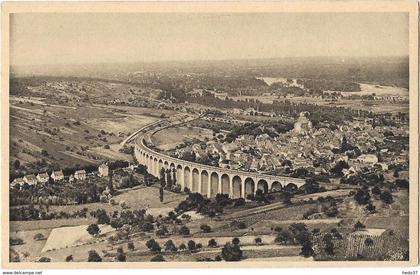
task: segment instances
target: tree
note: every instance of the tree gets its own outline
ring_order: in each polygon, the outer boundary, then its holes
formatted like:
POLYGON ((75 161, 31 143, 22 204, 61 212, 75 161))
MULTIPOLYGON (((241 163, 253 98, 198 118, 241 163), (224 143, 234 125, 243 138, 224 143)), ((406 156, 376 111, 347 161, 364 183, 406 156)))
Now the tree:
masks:
POLYGON ((123 251, 119 251, 118 253, 117 251, 116 258, 115 256, 116 261, 121 262, 125 262, 126 260, 126 255, 123 251))
POLYGON ((261 245, 262 243, 262 239, 259 237, 257 237, 257 239, 256 237, 254 241, 256 245, 261 245))
POLYGON ((193 240, 189 240, 191 241, 188 241, 187 245, 190 252, 194 252, 196 249, 196 244, 193 240))
POLYGON ((323 240, 325 247, 325 252, 329 255, 333 255, 334 253, 334 245, 332 241, 332 237, 333 238, 331 234, 327 233, 328 234, 324 235, 323 240))
POLYGON ((159 197, 161 204, 163 202, 164 198, 164 192, 163 187, 160 187, 159 192, 159 197))
POLYGON ((255 196, 255 200, 259 203, 266 202, 268 201, 266 198, 264 193, 263 190, 259 189, 256 192, 255 196))
POLYGON ((51 259, 47 257, 42 257, 37 261, 40 262, 51 262, 51 259))
POLYGON ((371 246, 375 243, 374 242, 371 238, 366 238, 364 242, 365 245, 367 246, 371 246))
POLYGON ((38 241, 43 240, 45 240, 45 236, 41 233, 37 233, 36 235, 35 233, 34 240, 38 241))
POLYGON ((102 258, 99 255, 95 250, 90 250, 88 253, 88 262, 102 262, 102 258))
POLYGON ((232 239, 232 244, 235 245, 239 245, 240 241, 239 238, 236 237, 232 239))
POLYGON ((409 189, 409 182, 405 179, 397 179, 395 182, 396 186, 403 189, 409 189))
POLYGON ((369 213, 376 213, 376 207, 370 202, 366 205, 365 210, 369 213))
POLYGON ((161 187, 164 187, 166 184, 166 172, 165 168, 162 167, 160 171, 160 175, 159 173, 160 177, 161 187))
POLYGON ((96 214, 97 222, 99 224, 109 224, 110 222, 110 218, 107 213, 106 210, 102 209, 98 210, 97 210, 96 214))
POLYGON ((147 222, 143 224, 142 229, 143 231, 148 232, 152 231, 154 228, 153 224, 149 222, 147 222))
POLYGON ((66 257, 65 260, 67 262, 72 262, 73 260, 73 255, 70 255, 66 257))
POLYGON ((226 243, 222 249, 222 253, 221 254, 222 258, 226 261, 239 261, 242 259, 243 253, 239 245, 235 245, 230 243, 226 243))
POLYGON ((179 246, 179 250, 186 250, 187 248, 185 244, 183 243, 179 246))
POLYGON ((336 217, 338 213, 338 209, 336 205, 330 205, 330 206, 326 208, 324 212, 325 212, 325 214, 329 217, 336 217))
POLYGON ((339 177, 343 176, 342 170, 344 169, 348 169, 349 167, 348 163, 346 161, 342 160, 340 160, 330 171, 333 175, 339 177))
POLYGON ((237 224, 238 228, 239 229, 243 229, 247 228, 246 224, 244 222, 240 222, 237 224))
POLYGON ((380 195, 381 193, 381 188, 380 190, 379 186, 375 185, 372 189, 372 191, 371 189, 372 194, 376 195, 380 195))
POLYGON ((127 249, 133 251, 135 248, 134 244, 132 243, 134 242, 128 242, 127 247, 127 249))
POLYGON ((354 225, 354 229, 357 231, 364 229, 366 226, 359 221, 354 225))
POLYGON ((151 252, 159 252, 161 251, 161 247, 159 245, 154 239, 151 239, 146 242, 146 246, 148 247, 151 252))
POLYGON ((189 235, 190 233, 190 229, 186 226, 182 226, 179 230, 179 234, 183 235, 186 236, 184 235, 189 235))
POLYGON ((89 234, 93 236, 97 236, 100 232, 100 230, 97 224, 92 224, 88 226, 87 229, 86 229, 89 234))
POLYGON ((111 170, 109 173, 109 178, 107 186, 107 188, 110 194, 112 195, 116 192, 115 191, 113 183, 113 174, 111 170))
POLYGON ((312 242, 311 241, 307 241, 303 243, 302 246, 300 254, 301 255, 307 258, 308 257, 312 256, 314 253, 312 246, 312 242))
POLYGON ((392 195, 389 191, 385 191, 381 193, 380 198, 384 203, 389 204, 393 203, 393 197, 392 195))
POLYGON ((210 226, 206 224, 202 224, 200 227, 200 229, 201 229, 203 233, 207 233, 211 232, 211 228, 210 226))
POLYGON ((168 240, 164 245, 165 249, 165 251, 174 252, 176 252, 178 250, 173 241, 172 240, 168 240))
POLYGON ((165 261, 164 257, 160 254, 158 255, 157 255, 153 257, 152 257, 150 261, 153 262, 165 262, 165 261))
POLYGON ((292 203, 291 198, 291 194, 287 192, 283 193, 284 195, 283 200, 283 204, 287 205, 285 206, 290 206, 292 203))
POLYGON ((165 226, 161 226, 156 232, 156 235, 160 237, 164 236, 168 233, 169 233, 167 228, 165 226))
POLYGON ((17 158, 13 163, 13 166, 15 170, 18 170, 20 167, 20 162, 17 158))
POLYGON ((368 190, 358 189, 355 194, 354 197, 354 198, 359 205, 366 205, 370 200, 370 195, 368 190))
POLYGON ((292 244, 294 239, 293 236, 290 231, 286 230, 283 230, 279 232, 276 237, 275 240, 276 243, 285 244, 292 244))
POLYGON ((208 242, 208 247, 213 247, 211 248, 217 247, 217 243, 215 239, 210 239, 208 242))

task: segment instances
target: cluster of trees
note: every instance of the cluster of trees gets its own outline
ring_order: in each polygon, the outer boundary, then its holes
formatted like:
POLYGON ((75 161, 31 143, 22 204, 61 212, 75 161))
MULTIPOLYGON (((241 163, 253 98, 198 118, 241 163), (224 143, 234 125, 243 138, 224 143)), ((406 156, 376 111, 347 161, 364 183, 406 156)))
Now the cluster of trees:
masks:
POLYGON ((64 182, 60 184, 49 183, 43 184, 31 185, 25 184, 21 186, 17 185, 13 188, 10 189, 9 196, 11 206, 34 204, 60 205, 75 204, 81 204, 95 202, 99 202, 100 196, 106 187, 106 183, 98 179, 94 182, 89 180, 87 181, 76 181, 70 184, 69 182, 64 182))
POLYGON ((343 121, 347 121, 351 120, 355 117, 368 117, 372 118, 375 116, 372 112, 359 110, 355 110, 350 108, 333 106, 322 106, 310 103, 294 103, 287 100, 274 100, 272 104, 263 103, 258 100, 254 102, 238 101, 233 100, 230 98, 222 99, 218 98, 213 95, 206 95, 199 97, 188 97, 187 100, 192 103, 196 103, 201 105, 220 108, 229 109, 235 108, 242 109, 252 108, 257 109, 262 112, 275 112, 290 117, 297 117, 300 113, 305 111, 310 113, 309 119, 310 119, 315 127, 321 122, 328 123, 339 124, 343 121))
POLYGON ((242 135, 251 135, 255 137, 262 134, 267 134, 273 138, 279 136, 279 133, 285 133, 293 129, 293 125, 289 122, 285 122, 277 121, 278 122, 262 123, 247 123, 243 125, 238 126, 234 126, 231 130, 226 136, 225 141, 229 143, 234 141, 238 137, 242 135))
POLYGON ((226 243, 222 249, 221 253, 221 257, 226 261, 240 261, 243 257, 243 252, 240 247, 240 240, 237 238, 233 238, 231 242, 226 243))
POLYGON ((219 214, 223 213, 223 208, 230 205, 238 206, 245 202, 243 198, 234 199, 230 199, 227 194, 217 194, 215 198, 213 199, 204 198, 200 193, 189 193, 187 198, 183 201, 179 203, 179 205, 174 210, 179 214, 195 209, 198 212, 209 217, 213 217, 219 214))
POLYGON ((299 244, 302 246, 300 254, 306 257, 311 257, 314 253, 312 246, 312 240, 313 236, 311 232, 309 231, 304 223, 293 223, 287 228, 289 229, 284 229, 280 227, 275 228, 277 235, 275 239, 275 242, 286 245, 299 244))
POLYGON ((331 91, 354 92, 356 92, 361 91, 360 84, 354 82, 346 81, 335 80, 319 79, 299 79, 298 78, 297 83, 302 85, 307 89, 310 91, 314 92, 331 91))
POLYGON ((18 221, 41 220, 63 219, 78 218, 87 218, 87 208, 79 210, 73 211, 72 213, 68 213, 63 211, 57 212, 49 212, 45 209, 41 207, 42 208, 35 208, 33 204, 28 206, 22 206, 18 207, 10 208, 9 216, 11 221, 18 221))
POLYGON ((391 192, 387 190, 382 191, 380 187, 376 185, 369 190, 370 189, 366 186, 361 187, 363 188, 358 189, 352 194, 355 201, 360 205, 365 207, 366 212, 370 213, 374 213, 376 212, 376 208, 373 204, 372 199, 372 197, 375 198, 379 199, 386 204, 390 204, 393 203, 393 197, 391 192))

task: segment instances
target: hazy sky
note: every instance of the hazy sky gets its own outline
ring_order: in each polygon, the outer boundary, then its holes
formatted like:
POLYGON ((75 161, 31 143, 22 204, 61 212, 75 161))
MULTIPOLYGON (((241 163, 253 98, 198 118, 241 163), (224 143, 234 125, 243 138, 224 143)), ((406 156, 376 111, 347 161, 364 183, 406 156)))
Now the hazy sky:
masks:
POLYGON ((123 62, 172 60, 221 59, 238 59, 295 56, 383 56, 408 55, 408 14, 400 13, 323 13, 213 14, 189 14, 95 13, 36 13, 32 14, 14 14, 11 18, 11 65, 123 62))

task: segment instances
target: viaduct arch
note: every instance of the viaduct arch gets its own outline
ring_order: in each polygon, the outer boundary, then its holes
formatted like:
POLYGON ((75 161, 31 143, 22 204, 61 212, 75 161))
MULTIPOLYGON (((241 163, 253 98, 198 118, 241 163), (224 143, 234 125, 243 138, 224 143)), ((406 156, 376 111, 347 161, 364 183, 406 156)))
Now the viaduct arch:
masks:
POLYGON ((233 198, 246 198, 248 195, 253 194, 259 189, 266 193, 273 191, 279 191, 287 186, 297 188, 305 184, 305 179, 269 175, 223 168, 177 159, 155 151, 145 145, 144 137, 140 136, 135 143, 135 157, 139 163, 148 167, 148 172, 154 176, 160 178, 160 171, 162 167, 169 168, 174 171, 172 174, 176 181, 182 188, 187 187, 193 192, 198 192, 209 197, 215 197, 217 193, 227 194, 233 198))

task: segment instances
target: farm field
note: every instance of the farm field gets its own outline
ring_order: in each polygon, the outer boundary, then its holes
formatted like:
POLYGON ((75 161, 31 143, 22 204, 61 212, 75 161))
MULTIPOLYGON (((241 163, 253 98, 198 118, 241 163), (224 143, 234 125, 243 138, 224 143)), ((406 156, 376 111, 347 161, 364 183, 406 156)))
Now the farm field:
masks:
MULTIPOLYGON (((178 246, 191 240, 203 244, 203 250, 197 253, 184 252, 172 253, 163 252, 162 254, 166 260, 183 261, 188 261, 214 257, 220 254, 221 246, 230 241, 235 237, 239 237, 244 255, 244 260, 257 260, 261 259, 281 261, 291 259, 314 260, 299 256, 301 246, 285 246, 277 245, 274 241, 276 234, 273 228, 280 227, 286 230, 292 223, 304 223, 309 231, 316 229, 326 232, 336 228, 340 222, 340 232, 349 233, 353 231, 353 225, 359 220, 365 224, 367 230, 390 229, 400 230, 408 228, 406 216, 384 216, 389 209, 378 206, 379 213, 367 216, 360 215, 356 208, 351 208, 343 214, 344 218, 335 218, 306 220, 301 217, 308 209, 316 207, 316 203, 300 205, 296 204, 288 207, 282 206, 276 209, 251 215, 244 215, 239 218, 229 218, 228 214, 225 219, 214 219, 186 212, 194 217, 188 224, 191 234, 187 236, 173 235, 166 237, 159 237, 152 233, 144 233, 131 239, 135 248, 134 252, 127 251, 127 241, 123 241, 117 244, 110 244, 105 237, 95 238, 86 234, 85 230, 87 225, 94 222, 94 219, 85 219, 19 222, 12 222, 11 236, 20 238, 24 240, 24 244, 11 247, 21 254, 33 247, 32 254, 23 260, 35 260, 42 256, 49 257, 53 261, 61 261, 69 255, 73 255, 74 261, 86 261, 87 251, 94 249, 106 260, 112 261, 118 247, 123 247, 127 254, 127 261, 149 261, 153 256, 145 245, 148 239, 153 238, 163 247, 165 242, 170 239, 178 246), (57 232, 61 230, 69 230, 75 234, 60 234, 67 237, 51 247, 55 247, 55 251, 46 251, 45 244, 52 240, 34 241, 33 236, 37 233, 41 233, 48 238, 51 234, 52 228, 59 228, 57 232), (229 223, 235 220, 244 222, 247 226, 243 229, 234 229, 229 223), (200 229, 200 224, 207 224, 211 226, 212 232, 203 234, 200 229), (207 243, 213 237, 217 243, 219 248, 208 248, 207 243), (261 237, 262 245, 255 246, 255 237, 261 237), (80 230, 72 231, 75 228, 80 228, 80 230)), ((131 210, 141 208, 148 208, 154 215, 165 214, 179 203, 186 196, 167 192, 165 196, 166 203, 155 202, 159 190, 155 187, 136 187, 132 189, 127 189, 115 197, 115 201, 124 201, 129 205, 131 210)), ((97 203, 77 206, 51 206, 54 211, 69 209, 73 211, 87 206, 89 211, 104 207, 107 211, 122 210, 118 205, 113 206, 106 204, 97 203)), ((409 205, 403 200, 409 195, 407 191, 395 192, 395 197, 402 202, 391 206, 402 210, 409 205)), ((343 192, 335 191, 324 192, 334 196, 342 196, 343 192)), ((238 213, 251 210, 243 207, 242 210, 237 209, 238 213)), ((265 206, 250 208, 256 210, 265 206)), ((307 194, 301 198, 307 198, 307 194)), ((111 229, 110 234, 115 231, 111 229)))
POLYGON ((166 151, 174 149, 177 145, 182 143, 187 140, 196 139, 203 140, 206 138, 212 138, 212 134, 213 134, 212 130, 201 128, 195 127, 175 126, 177 127, 172 127, 161 130, 152 135, 152 141, 154 145, 158 148, 162 150, 166 150, 166 151))
POLYGON ((117 151, 120 149, 119 142, 136 130, 150 123, 158 120, 163 113, 171 114, 167 111, 153 110, 147 108, 125 107, 119 107, 103 105, 85 105, 74 108, 65 108, 44 104, 13 100, 11 104, 10 139, 11 162, 18 159, 22 165, 27 166, 43 160, 50 166, 55 168, 89 164, 96 164, 108 159, 131 160, 131 156, 117 151), (106 145, 111 147, 108 149, 103 149, 106 145), (47 151, 42 153, 42 149, 47 151))
MULTIPOLYGON (((88 234, 86 225, 79 225, 81 226, 66 227, 56 228, 51 231, 49 236, 41 252, 42 253, 47 251, 51 251, 68 247, 77 245, 78 244, 82 244, 89 241, 94 238, 88 234)), ((100 234, 105 234, 115 230, 108 225, 99 225, 100 234)))

